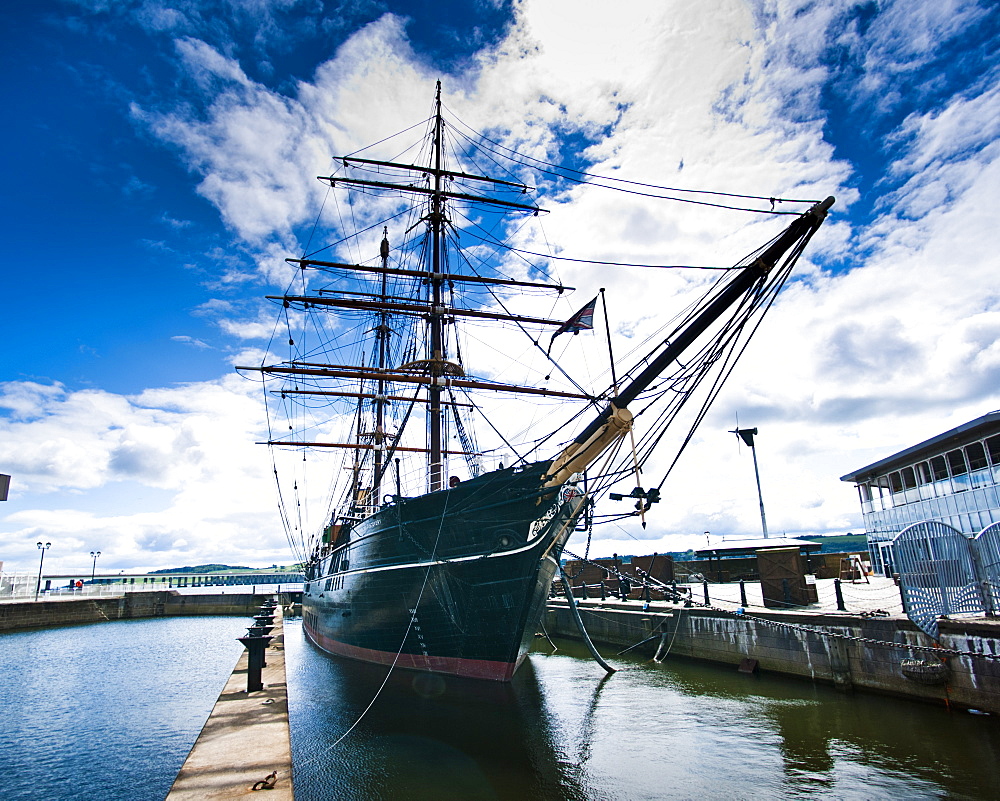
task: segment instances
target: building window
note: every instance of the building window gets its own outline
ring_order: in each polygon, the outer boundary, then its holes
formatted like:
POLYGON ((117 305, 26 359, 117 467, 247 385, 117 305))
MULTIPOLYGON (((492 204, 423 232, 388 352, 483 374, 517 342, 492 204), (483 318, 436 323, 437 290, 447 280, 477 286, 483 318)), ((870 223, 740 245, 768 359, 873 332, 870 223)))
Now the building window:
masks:
POLYGON ((930 468, 928 462, 919 462, 914 467, 917 482, 919 490, 919 496, 921 500, 931 500, 934 496, 934 489, 932 482, 930 468))
POLYGON ((953 477, 966 474, 968 471, 963 452, 959 449, 948 451, 947 457, 949 466, 953 477))
POLYGON ((987 456, 983 443, 978 442, 968 444, 965 449, 971 473, 972 483, 974 487, 982 487, 993 483, 993 479, 991 473, 987 456))
POLYGON ((968 469, 963 451, 959 449, 948 451, 947 456, 948 464, 952 475, 953 487, 954 491, 958 492, 967 490, 969 486, 968 469))
POLYGON ((898 472, 893 472, 888 475, 890 489, 892 494, 896 494, 902 492, 902 481, 898 472))
POLYGON ((968 457, 969 467, 972 471, 978 470, 988 466, 985 450, 981 442, 977 442, 966 445, 966 456, 968 457))
POLYGON ((986 441, 986 445, 991 463, 996 466, 1000 466, 1000 435, 989 437, 986 441))

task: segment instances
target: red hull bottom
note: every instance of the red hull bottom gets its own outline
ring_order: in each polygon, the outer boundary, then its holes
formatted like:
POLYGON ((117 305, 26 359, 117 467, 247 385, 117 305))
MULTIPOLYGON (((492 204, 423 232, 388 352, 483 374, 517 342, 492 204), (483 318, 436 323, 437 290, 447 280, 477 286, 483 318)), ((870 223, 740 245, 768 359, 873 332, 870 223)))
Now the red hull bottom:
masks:
POLYGON ((513 675, 523 658, 514 663, 497 661, 466 659, 402 653, 397 654, 352 646, 327 637, 317 632, 308 626, 304 626, 307 636, 318 646, 325 651, 334 655, 370 663, 388 665, 421 671, 502 682, 510 681, 513 675))

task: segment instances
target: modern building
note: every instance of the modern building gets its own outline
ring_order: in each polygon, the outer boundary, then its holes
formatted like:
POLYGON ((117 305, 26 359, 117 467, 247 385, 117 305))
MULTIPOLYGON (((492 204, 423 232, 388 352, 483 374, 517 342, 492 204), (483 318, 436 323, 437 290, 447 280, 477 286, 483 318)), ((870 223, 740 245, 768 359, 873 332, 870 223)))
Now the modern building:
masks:
POLYGON ((948 524, 966 535, 974 536, 991 523, 1000 521, 1000 411, 994 411, 841 477, 842 481, 853 482, 857 485, 874 570, 890 575, 893 562, 890 542, 901 530, 914 523, 933 520, 948 524))

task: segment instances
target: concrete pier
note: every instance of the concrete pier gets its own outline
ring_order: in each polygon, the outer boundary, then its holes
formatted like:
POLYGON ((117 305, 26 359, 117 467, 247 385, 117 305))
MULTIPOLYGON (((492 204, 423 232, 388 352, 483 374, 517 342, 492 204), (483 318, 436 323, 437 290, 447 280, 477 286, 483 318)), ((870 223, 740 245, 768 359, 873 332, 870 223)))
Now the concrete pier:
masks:
MULTIPOLYGON (((221 801, 231 799, 264 798, 268 801, 292 801, 293 797, 287 691, 283 642, 283 619, 280 607, 276 609, 271 645, 266 649, 266 665, 262 670, 263 690, 247 693, 248 652, 244 651, 167 796, 167 801, 221 801), (264 780, 276 770, 276 781, 273 788, 254 792, 253 785, 264 780)), ((256 596, 257 607, 264 600, 264 596, 256 596)))
MULTIPOLYGON (((747 607, 744 615, 663 602, 577 600, 581 616, 592 640, 621 649, 652 638, 631 653, 653 656, 659 647, 670 658, 687 657, 749 668, 830 683, 846 690, 856 688, 1000 714, 1000 660, 983 657, 1000 655, 1000 618, 940 620, 940 645, 944 648, 981 656, 951 656, 944 659, 947 669, 938 683, 927 683, 907 672, 906 660, 941 661, 927 651, 890 645, 930 646, 930 639, 902 615, 872 616, 822 611, 777 611, 747 607)), ((549 600, 544 621, 549 634, 577 638, 578 633, 565 600, 549 600)))

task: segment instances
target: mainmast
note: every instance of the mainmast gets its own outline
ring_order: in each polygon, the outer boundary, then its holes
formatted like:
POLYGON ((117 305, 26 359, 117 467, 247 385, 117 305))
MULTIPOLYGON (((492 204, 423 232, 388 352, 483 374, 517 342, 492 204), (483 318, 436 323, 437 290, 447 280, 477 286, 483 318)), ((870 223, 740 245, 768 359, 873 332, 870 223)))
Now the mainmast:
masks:
POLYGON ((430 268, 431 308, 429 317, 430 339, 430 373, 432 380, 428 387, 429 398, 428 413, 429 491, 433 492, 441 489, 443 484, 442 452, 443 448, 443 420, 441 402, 445 355, 443 329, 443 316, 442 290, 444 282, 441 266, 441 249, 443 241, 444 211, 444 199, 441 194, 442 144, 441 84, 438 80, 436 88, 433 147, 434 166, 430 218, 432 256, 430 268))
MULTIPOLYGON (((389 312, 383 307, 379 315, 379 323, 376 329, 376 337, 378 345, 378 378, 376 384, 376 397, 372 400, 375 408, 374 454, 373 493, 376 506, 381 500, 381 480, 383 473, 383 461, 386 438, 385 433, 385 408, 387 403, 385 375, 388 365, 387 361, 388 339, 390 335, 389 312)), ((383 231, 383 238, 380 244, 380 254, 383 270, 381 277, 381 299, 384 305, 388 295, 387 278, 389 252, 388 231, 387 226, 383 231)))
MULTIPOLYGON (((388 230, 384 227, 379 264, 348 264, 304 258, 286 260, 302 269, 378 275, 375 292, 355 292, 337 288, 320 290, 315 294, 267 296, 289 308, 315 310, 325 307, 352 313, 374 315, 375 353, 369 366, 317 363, 298 359, 278 364, 236 368, 278 377, 359 382, 357 392, 320 389, 316 384, 279 390, 282 397, 353 397, 370 403, 375 425, 370 431, 359 430, 355 443, 315 441, 291 437, 271 439, 267 444, 282 446, 356 448, 356 460, 363 451, 371 450, 372 480, 368 491, 372 506, 378 507, 382 478, 394 452, 425 452, 427 463, 427 492, 444 489, 445 460, 454 453, 446 449, 446 415, 448 408, 463 405, 445 397, 452 387, 572 399, 591 399, 583 394, 489 381, 466 375, 462 366, 449 358, 446 329, 457 318, 485 319, 531 325, 560 326, 563 321, 497 312, 479 308, 450 307, 447 288, 457 284, 564 291, 572 288, 546 283, 452 273, 445 252, 450 221, 447 207, 450 201, 538 215, 544 211, 536 206, 477 193, 453 191, 457 188, 483 186, 527 193, 531 189, 523 184, 447 168, 441 82, 437 82, 430 136, 431 149, 426 164, 403 163, 352 156, 339 159, 348 173, 351 168, 368 171, 367 177, 318 176, 329 185, 405 195, 421 200, 426 234, 423 264, 407 270, 403 264, 389 266, 388 230), (390 404, 394 400, 424 406, 425 438, 424 449, 402 445, 402 425, 397 432, 387 431, 390 404), (408 317, 424 320, 424 345, 404 364, 394 363, 391 320, 408 317), (400 297, 389 292, 395 276, 406 282, 417 278, 423 289, 420 296, 400 297), (420 395, 400 397, 396 388, 401 384, 419 385, 420 395), (381 180, 370 180, 372 172, 381 180)), ((354 497, 360 497, 361 463, 356 463, 354 497)))

